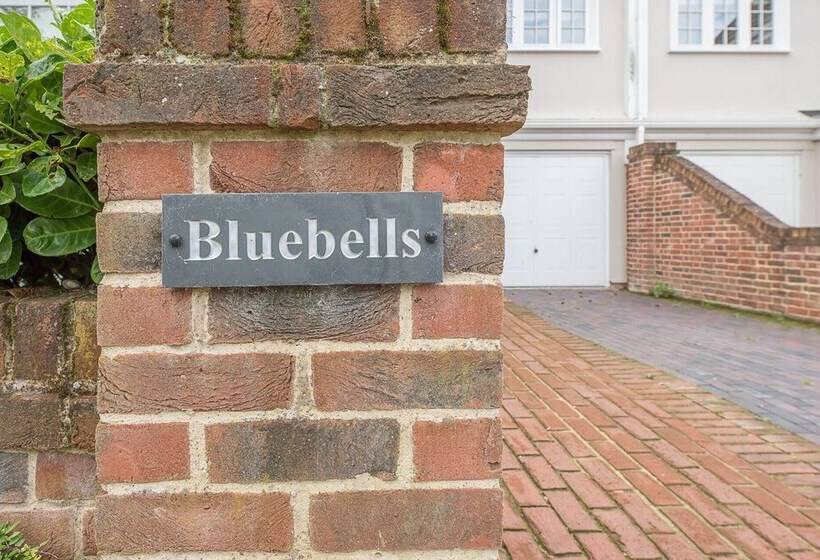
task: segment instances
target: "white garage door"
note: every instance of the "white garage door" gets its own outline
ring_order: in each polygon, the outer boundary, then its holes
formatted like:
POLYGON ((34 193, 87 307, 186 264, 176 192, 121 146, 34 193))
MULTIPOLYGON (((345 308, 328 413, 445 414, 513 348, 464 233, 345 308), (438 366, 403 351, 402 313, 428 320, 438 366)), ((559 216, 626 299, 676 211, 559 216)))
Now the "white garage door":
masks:
POLYGON ((511 287, 563 286, 605 286, 609 285, 608 264, 608 154, 581 154, 575 155, 539 152, 508 152, 506 160, 506 179, 503 211, 506 222, 506 258, 503 279, 505 285, 511 287))
POLYGON ((736 190, 742 193, 787 224, 795 226, 799 226, 799 156, 795 154, 771 153, 720 153, 688 152, 683 155, 704 168, 736 190))

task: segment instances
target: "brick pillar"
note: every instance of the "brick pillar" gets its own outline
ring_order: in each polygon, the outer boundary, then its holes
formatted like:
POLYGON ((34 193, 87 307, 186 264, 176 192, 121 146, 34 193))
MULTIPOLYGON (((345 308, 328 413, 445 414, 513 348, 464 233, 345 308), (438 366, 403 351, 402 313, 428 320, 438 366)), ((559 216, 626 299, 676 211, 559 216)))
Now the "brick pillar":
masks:
POLYGON ((656 204, 658 193, 657 176, 655 169, 657 158, 666 155, 674 155, 678 153, 675 143, 645 143, 631 148, 628 155, 627 176, 627 277, 629 290, 643 293, 650 292, 657 282, 664 281, 658 274, 655 260, 656 250, 654 243, 655 231, 656 204))
POLYGON ((101 46, 97 63, 67 68, 65 110, 73 124, 102 133, 98 177, 105 208, 98 221, 99 259, 106 276, 98 296, 98 332, 101 346, 97 443, 98 474, 104 493, 97 501, 96 528, 100 556, 211 552, 210 559, 233 558, 232 552, 272 553, 271 558, 320 558, 326 553, 354 553, 346 558, 375 558, 375 551, 397 552, 397 558, 496 558, 501 536, 500 433, 497 411, 501 393, 500 332, 502 297, 499 281, 503 260, 503 148, 498 140, 524 123, 529 85, 526 68, 504 65, 504 0, 234 0, 106 0, 101 13, 101 46), (174 290, 161 288, 159 229, 162 193, 380 191, 444 191, 446 282, 433 286, 407 286, 174 290))

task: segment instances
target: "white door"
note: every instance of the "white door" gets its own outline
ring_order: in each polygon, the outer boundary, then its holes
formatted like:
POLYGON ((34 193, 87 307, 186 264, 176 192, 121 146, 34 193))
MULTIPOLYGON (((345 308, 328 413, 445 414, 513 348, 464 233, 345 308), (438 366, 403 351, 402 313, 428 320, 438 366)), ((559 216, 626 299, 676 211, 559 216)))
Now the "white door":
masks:
POLYGON ((506 223, 506 258, 503 279, 505 285, 511 287, 566 286, 608 286, 608 154, 578 154, 508 151, 506 156, 505 189, 503 212, 506 223))
POLYGON ((736 190, 740 192, 787 224, 794 226, 799 226, 799 158, 798 154, 765 152, 761 153, 721 153, 689 152, 682 155, 699 165, 736 190))

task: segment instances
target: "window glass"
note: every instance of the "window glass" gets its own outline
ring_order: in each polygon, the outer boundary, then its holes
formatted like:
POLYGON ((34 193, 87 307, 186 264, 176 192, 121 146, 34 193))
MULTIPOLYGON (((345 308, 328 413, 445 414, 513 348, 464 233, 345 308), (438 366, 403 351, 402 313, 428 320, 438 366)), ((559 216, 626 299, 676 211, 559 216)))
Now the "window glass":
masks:
POLYGON ((526 44, 548 44, 550 41, 550 0, 524 0, 524 33, 523 42, 526 44))
POLYGON ((738 4, 738 0, 715 0, 714 27, 715 32, 714 45, 734 45, 738 44, 739 13, 738 4))
POLYGON ((772 45, 774 42, 774 0, 751 0, 751 45, 772 45))
POLYGON ((584 44, 586 41, 586 0, 562 0, 561 19, 561 42, 567 44, 584 44))
POLYGON ((703 9, 702 0, 680 0, 679 5, 678 22, 679 44, 701 44, 702 40, 702 33, 703 9))

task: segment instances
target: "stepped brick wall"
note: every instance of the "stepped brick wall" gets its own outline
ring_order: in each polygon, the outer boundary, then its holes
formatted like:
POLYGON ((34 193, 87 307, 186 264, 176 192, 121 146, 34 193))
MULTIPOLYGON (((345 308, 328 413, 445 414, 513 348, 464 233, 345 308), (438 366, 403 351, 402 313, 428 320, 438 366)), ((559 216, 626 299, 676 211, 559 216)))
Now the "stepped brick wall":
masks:
POLYGON ((627 173, 628 283, 630 290, 647 293, 660 283, 670 285, 680 297, 820 322, 820 228, 799 228, 786 225, 749 199, 693 163, 679 156, 674 144, 645 144, 631 149, 627 173))
POLYGON ((96 341, 96 302, 93 294, 81 292, 54 292, 24 289, 11 291, 0 296, 0 352, 2 368, 0 391, 0 523, 15 523, 31 545, 44 544, 43 551, 61 559, 84 558, 95 553, 93 533, 93 505, 97 489, 94 453, 94 433, 97 422, 95 393, 96 389, 98 347, 96 341))
POLYGON ((96 539, 99 557, 201 555, 216 560, 247 552, 274 558, 309 558, 338 553, 365 559, 384 551, 406 558, 496 559, 501 537, 500 434, 498 416, 501 394, 500 336, 502 299, 499 277, 503 263, 503 149, 499 140, 524 124, 529 86, 526 68, 505 65, 504 0, 268 0, 264 1, 106 0, 100 14, 101 46, 96 63, 66 68, 65 111, 71 123, 100 133, 99 181, 105 208, 98 220, 98 251, 105 279, 98 292, 99 378, 96 454, 101 493, 96 502, 96 539), (379 192, 414 190, 445 193, 445 283, 432 286, 342 286, 305 288, 165 289, 159 276, 162 193, 379 192))

